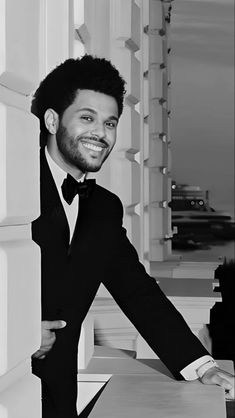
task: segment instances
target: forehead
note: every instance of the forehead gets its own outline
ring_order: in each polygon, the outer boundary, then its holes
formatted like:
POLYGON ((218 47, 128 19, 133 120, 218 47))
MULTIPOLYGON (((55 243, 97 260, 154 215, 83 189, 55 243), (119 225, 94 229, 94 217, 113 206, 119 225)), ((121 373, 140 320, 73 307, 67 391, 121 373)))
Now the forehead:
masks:
POLYGON ((106 117, 112 117, 110 116, 118 117, 118 108, 117 103, 114 97, 98 92, 91 90, 85 89, 83 90, 78 90, 75 98, 71 106, 72 110, 76 112, 83 109, 91 109, 98 113, 102 113, 106 117))

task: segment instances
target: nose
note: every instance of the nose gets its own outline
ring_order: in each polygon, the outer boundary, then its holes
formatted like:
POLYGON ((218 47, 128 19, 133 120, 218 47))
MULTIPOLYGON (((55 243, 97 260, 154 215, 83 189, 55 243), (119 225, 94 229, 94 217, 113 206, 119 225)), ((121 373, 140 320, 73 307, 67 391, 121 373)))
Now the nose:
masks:
POLYGON ((98 138, 96 139, 99 139, 104 138, 106 134, 104 125, 102 124, 104 123, 98 122, 97 122, 95 126, 92 130, 91 133, 94 136, 98 138))

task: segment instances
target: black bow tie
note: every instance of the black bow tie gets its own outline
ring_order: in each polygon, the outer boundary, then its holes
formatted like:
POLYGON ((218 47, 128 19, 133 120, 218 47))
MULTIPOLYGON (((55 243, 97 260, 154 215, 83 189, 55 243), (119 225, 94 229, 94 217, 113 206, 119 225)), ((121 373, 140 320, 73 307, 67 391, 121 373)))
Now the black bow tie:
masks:
POLYGON ((68 204, 70 205, 77 193, 81 199, 86 198, 88 197, 93 188, 95 184, 95 180, 93 179, 86 180, 83 182, 78 182, 69 174, 68 173, 67 178, 65 178, 61 187, 62 191, 63 197, 68 204))

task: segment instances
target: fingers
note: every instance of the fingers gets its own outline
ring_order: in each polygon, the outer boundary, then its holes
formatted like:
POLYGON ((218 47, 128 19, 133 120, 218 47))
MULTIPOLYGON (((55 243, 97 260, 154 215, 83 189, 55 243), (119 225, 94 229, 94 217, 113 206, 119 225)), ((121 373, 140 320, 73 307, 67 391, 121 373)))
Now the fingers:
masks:
POLYGON ((45 358, 48 353, 52 348, 56 340, 55 333, 54 333, 50 331, 46 331, 50 333, 48 338, 43 337, 42 340, 40 348, 31 356, 34 358, 42 359, 45 358))
POLYGON ((225 397, 228 399, 234 399, 234 385, 231 384, 233 383, 231 383, 226 379, 220 378, 220 382, 218 383, 220 386, 224 388, 225 392, 225 397))
POLYGON ((61 320, 56 320, 52 321, 42 321, 42 326, 44 329, 51 330, 59 329, 63 328, 67 325, 65 321, 61 320))
POLYGON ((42 327, 42 332, 41 345, 39 349, 31 356, 34 358, 40 359, 40 360, 45 358, 48 353, 52 348, 56 340, 56 335, 54 331, 65 327, 66 326, 66 322, 62 320, 56 320, 54 321, 42 321, 41 325, 42 327))
POLYGON ((47 348, 45 347, 40 347, 40 349, 35 352, 32 356, 34 358, 40 359, 44 359, 45 358, 47 353, 51 350, 52 346, 51 346, 47 348))
POLYGON ((218 368, 211 368, 204 374, 200 380, 205 384, 213 384, 221 386, 225 391, 225 397, 228 399, 234 399, 234 377, 232 374, 222 370, 218 368))
POLYGON ((226 399, 234 399, 234 386, 225 379, 223 379, 221 378, 216 384, 222 387, 225 391, 225 395, 226 399))

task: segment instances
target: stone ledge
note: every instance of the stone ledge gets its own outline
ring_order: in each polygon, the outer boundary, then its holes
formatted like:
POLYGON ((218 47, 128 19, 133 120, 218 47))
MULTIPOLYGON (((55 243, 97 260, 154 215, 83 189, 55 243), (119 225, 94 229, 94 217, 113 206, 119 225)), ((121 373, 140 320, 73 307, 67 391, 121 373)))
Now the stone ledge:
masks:
POLYGON ((171 260, 167 260, 162 262, 150 262, 150 268, 151 276, 156 277, 160 276, 160 277, 188 279, 189 277, 192 279, 214 279, 214 272, 218 266, 222 262, 218 260, 212 261, 193 261, 171 260))

